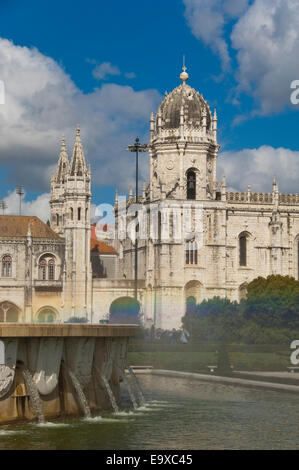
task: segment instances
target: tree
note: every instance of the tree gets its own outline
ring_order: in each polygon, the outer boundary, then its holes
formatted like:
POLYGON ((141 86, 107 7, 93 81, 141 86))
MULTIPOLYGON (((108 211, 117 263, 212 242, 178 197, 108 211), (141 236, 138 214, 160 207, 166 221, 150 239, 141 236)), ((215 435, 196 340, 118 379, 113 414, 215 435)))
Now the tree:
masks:
POLYGON ((265 278, 259 277, 248 284, 248 289, 247 298, 243 305, 243 314, 246 319, 251 319, 261 325, 269 327, 299 327, 299 282, 292 277, 288 276, 272 275, 265 278))

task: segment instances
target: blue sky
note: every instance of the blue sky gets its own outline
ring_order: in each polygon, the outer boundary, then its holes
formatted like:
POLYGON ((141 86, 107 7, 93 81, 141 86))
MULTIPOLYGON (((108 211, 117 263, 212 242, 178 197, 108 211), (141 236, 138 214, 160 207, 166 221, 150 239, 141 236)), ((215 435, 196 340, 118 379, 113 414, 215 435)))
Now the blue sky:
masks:
MULTIPOLYGON (((75 127, 79 122, 87 160, 92 164, 93 184, 93 203, 112 202, 116 187, 122 195, 128 186, 134 183, 134 162, 124 149, 138 134, 145 142, 148 138, 148 123, 150 111, 155 111, 165 92, 179 85, 179 75, 184 53, 190 78, 188 83, 202 93, 212 108, 217 107, 221 153, 219 159, 219 173, 226 173, 228 183, 234 189, 246 190, 248 183, 257 191, 271 191, 272 176, 277 176, 280 189, 285 192, 299 192, 299 177, 298 107, 290 104, 290 82, 299 78, 298 52, 299 40, 299 0, 168 0, 147 2, 140 0, 106 2, 102 1, 73 1, 1 0, 0 79, 5 82, 7 102, 0 106, 0 198, 7 198, 11 211, 15 210, 17 200, 8 192, 21 183, 26 190, 25 211, 43 213, 47 202, 49 175, 55 170, 61 135, 65 132, 70 156, 75 134, 75 127)), ((145 155, 140 177, 141 181, 147 178, 148 159, 145 155)))

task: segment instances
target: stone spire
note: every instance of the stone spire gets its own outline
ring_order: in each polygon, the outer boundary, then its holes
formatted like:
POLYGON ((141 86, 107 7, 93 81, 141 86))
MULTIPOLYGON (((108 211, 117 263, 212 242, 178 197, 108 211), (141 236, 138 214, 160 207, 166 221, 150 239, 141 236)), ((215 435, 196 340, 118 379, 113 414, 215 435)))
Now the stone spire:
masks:
POLYGON ((273 182, 273 191, 272 193, 273 197, 273 201, 278 211, 279 199, 279 193, 277 181, 275 176, 274 175, 273 182))
POLYGON ((83 176, 83 172, 84 173, 86 168, 86 164, 84 155, 83 148, 80 136, 80 130, 79 126, 77 126, 76 131, 76 137, 70 167, 70 175, 73 176, 75 175, 79 176, 83 176))
POLYGON ((56 179, 57 182, 63 182, 68 171, 69 166, 69 162, 67 153, 66 149, 65 138, 66 137, 62 136, 61 143, 61 148, 59 156, 58 164, 57 168, 56 179))

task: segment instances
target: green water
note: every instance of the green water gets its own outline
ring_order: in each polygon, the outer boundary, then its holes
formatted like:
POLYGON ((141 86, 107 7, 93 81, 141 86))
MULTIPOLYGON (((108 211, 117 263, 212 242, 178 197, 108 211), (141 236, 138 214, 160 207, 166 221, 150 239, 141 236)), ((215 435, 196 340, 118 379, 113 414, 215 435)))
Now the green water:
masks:
POLYGON ((0 426, 0 449, 104 449, 108 450, 143 449, 293 449, 299 448, 299 397, 295 394, 256 390, 226 385, 181 379, 145 375, 139 377, 148 405, 137 412, 132 411, 126 390, 122 390, 122 415, 117 416, 112 413, 105 413, 88 421, 81 418, 64 418, 47 425, 25 424, 0 426))

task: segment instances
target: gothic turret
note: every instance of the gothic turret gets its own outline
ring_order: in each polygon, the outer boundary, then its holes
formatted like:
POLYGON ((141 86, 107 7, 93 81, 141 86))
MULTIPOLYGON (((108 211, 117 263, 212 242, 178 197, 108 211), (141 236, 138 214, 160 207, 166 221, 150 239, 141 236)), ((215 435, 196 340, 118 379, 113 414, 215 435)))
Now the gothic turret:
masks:
POLYGON ((216 175, 216 160, 219 148, 217 141, 217 115, 215 111, 213 116, 207 102, 200 93, 186 83, 189 77, 185 65, 180 76, 182 83, 171 92, 166 94, 157 112, 156 119, 151 114, 150 123, 150 141, 149 152, 151 165, 150 178, 150 200, 169 199, 177 199, 182 200, 191 199, 198 200, 215 199, 217 186, 216 175))
POLYGON ((57 167, 56 178, 56 182, 59 183, 64 183, 67 173, 68 175, 69 166, 69 162, 67 153, 66 148, 65 138, 63 135, 61 143, 61 148, 57 167))
POLYGON ((70 175, 72 176, 76 175, 78 176, 82 176, 86 169, 86 164, 80 134, 80 130, 79 125, 76 129, 76 137, 70 167, 70 175))
POLYGON ((90 286, 91 280, 90 249, 90 213, 91 185, 90 170, 86 164, 81 140, 79 126, 77 128, 71 163, 69 165, 65 143, 65 139, 63 138, 57 169, 56 176, 51 179, 51 227, 58 233, 65 238, 66 251, 65 258, 65 294, 64 305, 65 317, 74 316, 91 315, 91 290, 90 286))

